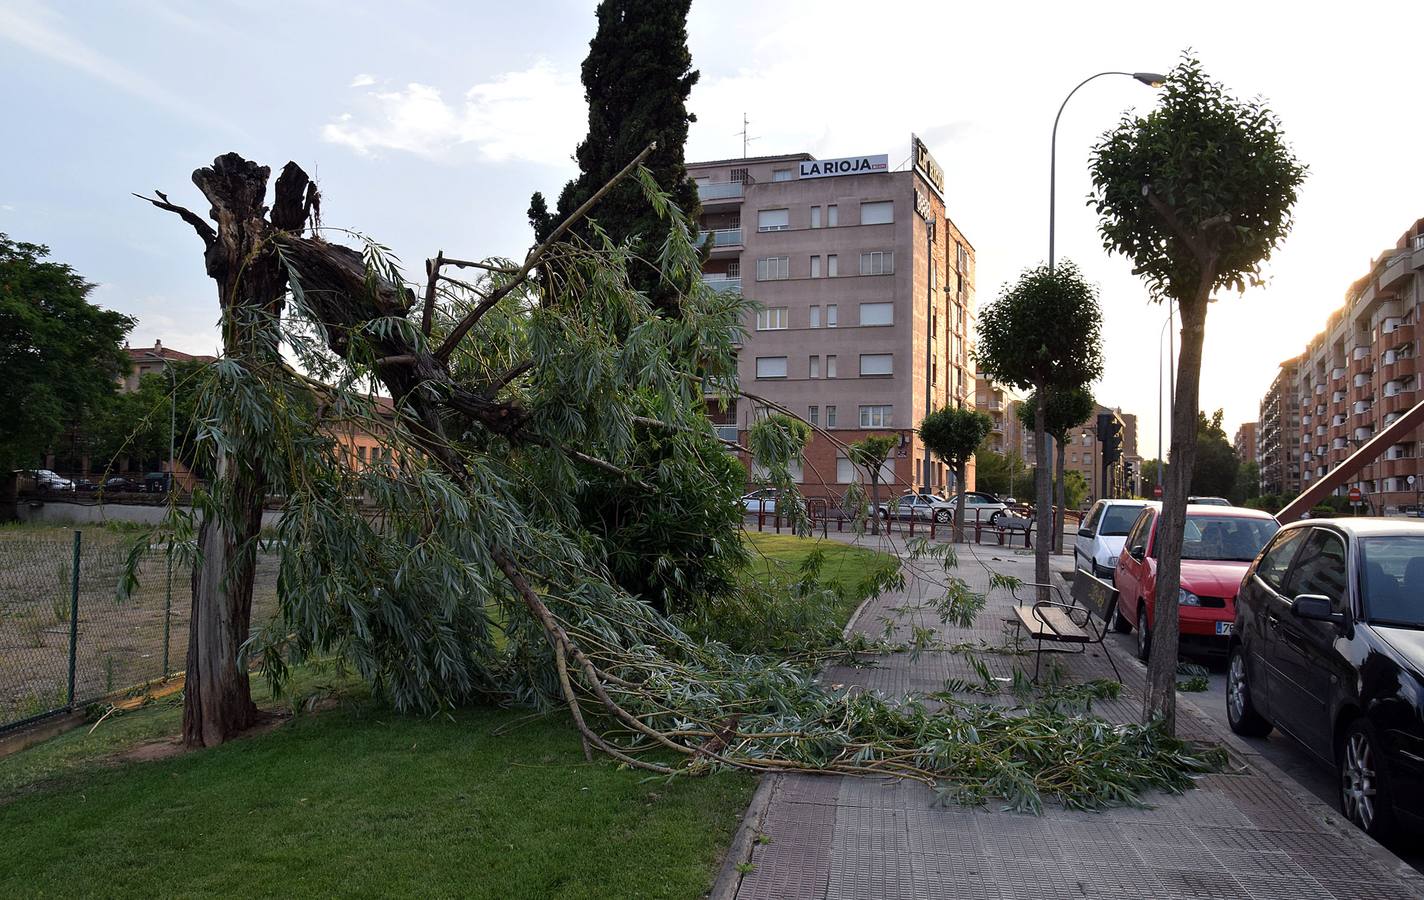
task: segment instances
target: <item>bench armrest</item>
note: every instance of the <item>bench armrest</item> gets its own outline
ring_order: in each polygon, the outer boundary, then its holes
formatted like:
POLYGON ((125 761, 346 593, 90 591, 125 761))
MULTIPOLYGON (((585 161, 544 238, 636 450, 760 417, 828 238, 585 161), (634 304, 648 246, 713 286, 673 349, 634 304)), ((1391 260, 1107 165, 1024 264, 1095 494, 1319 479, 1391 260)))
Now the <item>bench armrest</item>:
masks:
POLYGON ((1083 629, 1087 630, 1091 615, 1090 611, 1084 607, 1073 604, 1051 601, 1039 601, 1034 603, 1033 610, 1036 619, 1047 624, 1046 620, 1038 613, 1041 608, 1054 608, 1063 609, 1074 624, 1083 629), (1082 613, 1083 622, 1079 621, 1073 617, 1073 613, 1082 613))
POLYGON ((1018 591, 1020 588, 1036 590, 1040 588, 1046 588, 1059 598, 1057 601, 1048 601, 1063 605, 1063 599, 1064 595, 1061 587, 1051 584, 1024 581, 1011 590, 1011 596, 1021 605, 1030 601, 1026 598, 1019 596, 1018 591))

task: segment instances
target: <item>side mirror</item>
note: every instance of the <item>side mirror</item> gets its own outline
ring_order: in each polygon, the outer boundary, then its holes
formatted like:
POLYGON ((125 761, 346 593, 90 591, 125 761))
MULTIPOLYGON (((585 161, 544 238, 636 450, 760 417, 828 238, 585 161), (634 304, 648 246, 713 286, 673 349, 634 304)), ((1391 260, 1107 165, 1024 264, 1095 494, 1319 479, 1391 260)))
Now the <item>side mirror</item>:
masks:
POLYGON ((1080 536, 1091 538, 1096 537, 1096 532, 1090 528, 1080 528, 1078 532, 1080 536))
POLYGON ((1129 555, 1134 559, 1140 561, 1144 559, 1146 554, 1146 550, 1145 546, 1140 544, 1132 547, 1129 551, 1129 555))
POLYGON ((1344 625, 1346 621, 1345 613, 1335 611, 1329 598, 1323 595, 1303 594, 1298 596, 1292 601, 1291 608, 1292 614, 1301 619, 1330 622, 1337 625, 1344 625))

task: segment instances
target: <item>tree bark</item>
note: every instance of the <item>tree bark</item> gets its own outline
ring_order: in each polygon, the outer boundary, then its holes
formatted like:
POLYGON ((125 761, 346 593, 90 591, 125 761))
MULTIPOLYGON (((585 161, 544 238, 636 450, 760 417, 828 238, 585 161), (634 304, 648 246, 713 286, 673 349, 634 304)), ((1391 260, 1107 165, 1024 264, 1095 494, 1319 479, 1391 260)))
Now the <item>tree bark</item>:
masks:
MULTIPOLYGON (((250 434, 237 422, 225 422, 232 446, 217 450, 213 473, 221 486, 204 514, 197 538, 198 558, 193 573, 189 643, 186 661, 183 742, 190 747, 215 746, 253 725, 257 716, 242 648, 250 635, 252 593, 265 484, 255 447, 263 436, 250 434)), ((216 231, 193 212, 171 205, 161 193, 152 203, 181 216, 205 242, 205 269, 217 284, 225 356, 251 370, 280 364, 276 323, 282 312, 288 280, 270 241, 276 231, 300 234, 317 202, 317 191, 301 168, 289 162, 277 181, 270 221, 265 203, 270 169, 229 153, 193 173, 193 181, 211 204, 209 218, 217 224, 216 231)))
MULTIPOLYGON (((1048 388, 1046 382, 1040 381, 1035 387, 1035 425, 1034 429, 1037 463, 1035 471, 1035 483, 1036 493, 1035 512, 1037 539, 1035 546, 1035 581, 1041 585, 1049 585, 1051 581, 1049 556, 1051 548, 1052 510, 1052 464, 1047 442, 1046 423, 1046 399, 1048 388)), ((1037 592, 1038 600, 1042 602, 1052 599, 1048 587, 1040 587, 1037 592)))
POLYGON ((1053 438, 1056 446, 1057 468, 1057 497, 1055 514, 1054 553, 1061 556, 1064 551, 1064 530, 1066 503, 1066 435, 1053 438))
POLYGON ((954 539, 958 541, 968 541, 965 532, 965 520, 967 465, 967 460, 961 460, 956 467, 955 472, 957 483, 957 489, 955 519, 956 525, 954 539))
MULTIPOLYGON (((872 489, 872 502, 871 506, 872 514, 872 534, 876 536, 880 535, 880 527, 881 513, 879 497, 879 486, 878 469, 878 465, 875 472, 871 475, 872 489)), ((888 527, 888 514, 886 520, 888 527)))
POLYGON ((1148 682, 1144 700, 1144 722, 1160 717, 1169 733, 1175 734, 1175 709, 1179 635, 1178 609, 1181 553, 1191 474, 1197 442, 1197 417, 1199 402, 1199 380, 1207 302, 1211 283, 1207 280, 1192 304, 1179 304, 1182 321, 1176 392, 1172 414, 1172 434, 1170 452, 1165 470, 1163 507, 1155 541, 1158 563, 1148 682))

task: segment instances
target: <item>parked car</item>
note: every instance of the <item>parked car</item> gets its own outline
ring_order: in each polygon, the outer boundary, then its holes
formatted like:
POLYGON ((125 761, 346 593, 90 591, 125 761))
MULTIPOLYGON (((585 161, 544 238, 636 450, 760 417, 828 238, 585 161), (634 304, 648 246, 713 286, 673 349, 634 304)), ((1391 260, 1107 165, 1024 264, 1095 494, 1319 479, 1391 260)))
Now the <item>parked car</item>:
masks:
MULTIPOLYGON (((913 491, 906 491, 899 497, 890 503, 882 503, 879 508, 879 513, 882 519, 892 517, 904 520, 914 519, 929 522, 935 515, 936 508, 944 503, 944 499, 938 495, 913 491)), ((939 521, 948 521, 947 517, 939 521)))
MULTIPOLYGON (((1233 630, 1236 594, 1249 565, 1280 527, 1275 517, 1263 511, 1235 507, 1187 506, 1179 586, 1179 630, 1181 646, 1225 653, 1233 630)), ((1128 534, 1113 577, 1118 593, 1111 624, 1119 632, 1137 631, 1137 656, 1144 661, 1150 657, 1152 631, 1155 621, 1156 573, 1161 548, 1157 537, 1162 503, 1151 500, 1145 504, 1128 534)))
POLYGON ((75 490, 83 492, 92 492, 99 488, 98 484, 88 479, 82 478, 75 481, 75 490))
POLYGON ((103 489, 107 492, 137 492, 143 490, 143 485, 135 480, 122 476, 113 476, 106 479, 103 483, 103 489))
POLYGON ((142 489, 149 492, 161 493, 167 491, 170 478, 168 473, 164 472, 150 472, 145 474, 143 482, 142 489))
MULTIPOLYGON (((775 515, 782 492, 776 488, 762 488, 745 495, 740 499, 747 514, 753 514, 763 512, 768 516, 775 515)), ((804 498, 797 501, 804 510, 806 505, 804 498)), ((787 510, 783 509, 781 514, 786 515, 787 510)))
MULTIPOLYGON (((989 493, 969 491, 965 493, 965 523, 970 526, 977 521, 995 525, 1007 512, 1009 506, 989 493)), ((952 521, 957 504, 958 495, 954 495, 935 504, 933 513, 935 522, 947 523, 952 521)))
POLYGON ((1264 736, 1274 727, 1289 734, 1337 771, 1342 810, 1357 826, 1380 838, 1403 826, 1424 826, 1424 523, 1387 519, 1351 518, 1301 521, 1284 526, 1249 568, 1238 599, 1227 673, 1227 712, 1232 729, 1243 735, 1264 736))
POLYGON ((72 480, 60 476, 52 470, 44 469, 34 470, 33 475, 37 488, 44 490, 50 490, 65 491, 74 490, 75 486, 72 480))
POLYGON ((1074 568, 1084 570, 1100 578, 1111 579, 1124 546, 1126 536, 1145 506, 1144 500, 1098 500, 1081 521, 1074 544, 1074 568))
POLYGON ((1234 506, 1227 498, 1205 496, 1192 496, 1188 498, 1188 504, 1223 506, 1234 506))

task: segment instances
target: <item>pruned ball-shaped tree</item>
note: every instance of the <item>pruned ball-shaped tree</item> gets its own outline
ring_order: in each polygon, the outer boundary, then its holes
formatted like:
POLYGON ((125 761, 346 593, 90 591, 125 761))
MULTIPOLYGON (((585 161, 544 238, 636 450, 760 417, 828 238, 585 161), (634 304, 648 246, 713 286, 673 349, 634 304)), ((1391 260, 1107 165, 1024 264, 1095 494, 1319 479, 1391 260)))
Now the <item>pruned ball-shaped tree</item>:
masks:
POLYGON ((1177 302, 1181 315, 1181 345, 1172 418, 1172 443, 1166 475, 1160 542, 1165 549, 1158 568, 1153 659, 1143 713, 1174 727, 1181 538, 1197 438, 1200 364, 1208 302, 1215 292, 1262 284, 1262 265, 1282 243, 1292 224, 1292 210, 1306 170, 1287 145, 1277 116, 1259 100, 1240 101, 1205 74, 1199 61, 1188 53, 1167 77, 1159 106, 1147 116, 1127 116, 1094 147, 1091 160, 1092 198, 1104 247, 1129 258, 1155 302, 1177 302))
POLYGON ((1052 271, 1045 265, 1027 269, 981 311, 978 327, 979 340, 976 358, 980 372, 993 380, 1021 390, 1035 391, 1034 422, 1036 469, 1036 525, 1040 538, 1035 548, 1035 581, 1048 585, 1051 520, 1051 475, 1046 444, 1047 414, 1046 399, 1053 391, 1080 387, 1095 380, 1102 372, 1101 319, 1097 288, 1085 280, 1076 265, 1066 259, 1052 271))
POLYGON ((960 536, 964 525, 966 484, 968 463, 993 428, 993 420, 984 412, 968 408, 947 406, 926 416, 921 422, 917 432, 927 448, 954 472, 958 488, 955 507, 955 522, 960 536))

